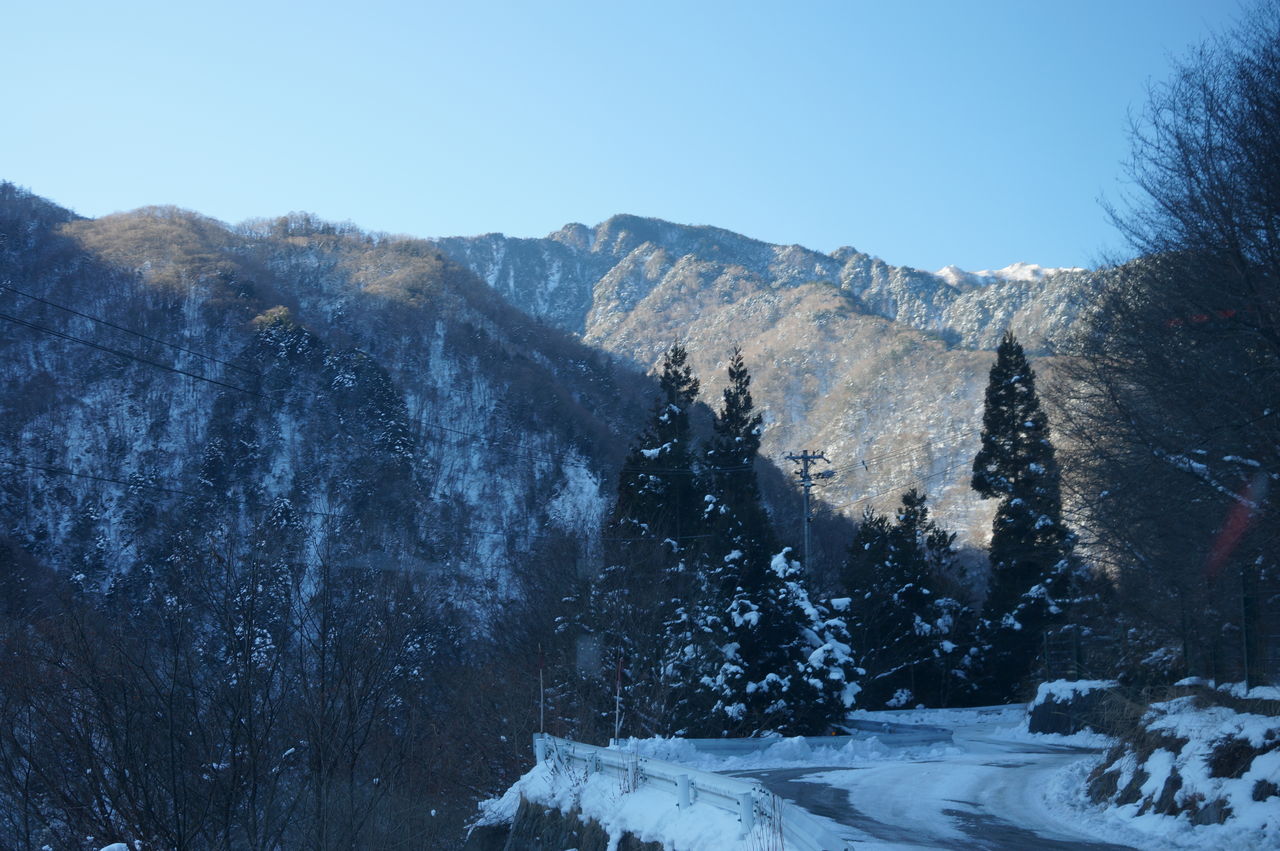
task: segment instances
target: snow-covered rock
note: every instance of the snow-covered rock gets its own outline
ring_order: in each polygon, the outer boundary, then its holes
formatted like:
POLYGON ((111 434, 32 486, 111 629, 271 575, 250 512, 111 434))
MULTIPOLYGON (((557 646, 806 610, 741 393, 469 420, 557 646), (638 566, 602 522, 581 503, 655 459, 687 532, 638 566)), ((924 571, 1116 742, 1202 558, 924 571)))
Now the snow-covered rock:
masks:
POLYGON ((1058 680, 1039 684, 1036 696, 1028 708, 1028 730, 1033 733, 1071 735, 1087 730, 1106 734, 1114 724, 1119 702, 1111 693, 1119 684, 1113 680, 1058 680))
POLYGON ((1280 847, 1280 717, 1237 710, 1228 706, 1206 705, 1202 696, 1190 695, 1151 705, 1135 734, 1115 746, 1089 777, 1089 790, 1094 801, 1115 807, 1154 833, 1192 824, 1204 847, 1226 847, 1242 839, 1247 846, 1260 841, 1263 847, 1280 847))

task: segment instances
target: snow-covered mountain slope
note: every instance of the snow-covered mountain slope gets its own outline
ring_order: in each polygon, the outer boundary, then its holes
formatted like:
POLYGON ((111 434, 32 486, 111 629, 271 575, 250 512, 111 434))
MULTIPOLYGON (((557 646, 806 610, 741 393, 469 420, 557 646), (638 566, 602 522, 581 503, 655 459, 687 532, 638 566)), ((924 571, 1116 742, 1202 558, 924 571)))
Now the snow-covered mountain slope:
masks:
POLYGON ((733 344, 743 346, 768 426, 763 451, 782 465, 785 454, 805 448, 826 450, 839 474, 825 483, 822 497, 853 518, 868 504, 889 508, 905 485, 925 488, 942 511, 942 518, 969 540, 984 540, 990 512, 968 490, 966 463, 977 449, 982 395, 991 354, 1005 328, 1011 328, 1030 352, 1045 355, 1070 331, 1090 288, 1089 272, 1015 264, 1000 270, 971 273, 950 267, 935 274, 889 264, 847 247, 827 255, 797 246, 772 245, 716 228, 685 226, 633 216, 616 216, 592 229, 575 223, 542 240, 513 240, 497 235, 437 240, 442 250, 486 280, 514 304, 644 368, 653 366, 672 339, 686 343, 710 405, 718 398, 724 363, 733 344))
MULTIPOLYGON (((837 512, 855 519, 868 504, 888 509, 906 486, 921 487, 962 539, 982 541, 990 515, 967 488, 991 346, 1007 324, 1042 348, 1070 328, 1087 275, 1017 266, 994 273, 934 275, 891 266, 847 248, 828 256, 796 246, 774 246, 722 230, 620 215, 594 228, 571 224, 542 241, 495 236, 424 241, 374 236, 297 215, 232 228, 190 212, 158 207, 89 222, 6 184, 0 205, 0 310, 10 316, 0 340, 0 432, 6 437, 5 476, 0 495, 5 534, 43 559, 107 573, 165 553, 208 527, 246 541, 262 523, 284 524, 296 559, 317 559, 321 542, 344 540, 341 556, 367 564, 414 564, 480 600, 521 592, 528 564, 572 565, 595 556, 596 520, 607 507, 620 458, 652 402, 653 387, 639 376, 672 340, 686 341, 708 404, 717 404, 729 351, 742 344, 766 421, 764 483, 784 540, 799 541, 800 527, 787 452, 825 449, 836 475, 823 481, 817 495, 837 512)), ((815 541, 832 568, 845 543, 815 541)))
POLYGON ((1001 269, 967 272, 951 265, 934 274, 908 267, 896 267, 847 246, 827 255, 796 245, 772 245, 714 227, 679 225, 656 219, 618 215, 594 227, 573 223, 543 239, 516 239, 497 234, 436 239, 443 252, 472 270, 524 311, 586 337, 604 338, 619 316, 637 309, 652 291, 673 277, 689 284, 721 283, 721 295, 733 295, 723 284, 745 279, 779 290, 822 281, 838 288, 856 308, 924 331, 954 344, 972 348, 993 348, 995 340, 988 329, 1012 327, 1030 351, 1042 351, 1062 335, 1078 312, 1080 295, 1090 276, 1086 269, 1050 268, 1019 262, 1001 269))
POLYGON ((85 221, 8 185, 0 186, 0 348, 0 436, 0 522, 3 535, 46 563, 101 578, 186 551, 270 552, 290 561, 324 560, 362 568, 429 571, 454 600, 491 603, 515 594, 556 593, 538 572, 591 557, 624 447, 612 435, 634 430, 629 418, 646 412, 652 388, 638 375, 567 336, 532 321, 426 242, 377 238, 298 215, 233 229, 193 213, 163 207, 85 221))

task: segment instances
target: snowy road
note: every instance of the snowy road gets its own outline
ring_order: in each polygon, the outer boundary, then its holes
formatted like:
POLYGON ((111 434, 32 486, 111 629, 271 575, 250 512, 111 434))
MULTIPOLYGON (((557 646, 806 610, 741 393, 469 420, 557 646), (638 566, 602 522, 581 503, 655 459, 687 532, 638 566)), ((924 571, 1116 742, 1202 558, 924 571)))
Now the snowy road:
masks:
POLYGON ((989 722, 969 714, 968 723, 951 728, 951 746, 912 756, 913 735, 902 729, 880 737, 882 742, 892 745, 897 738, 904 748, 904 758, 873 761, 860 766, 767 768, 731 773, 758 778, 775 793, 841 826, 839 832, 853 847, 889 849, 924 848, 960 849, 1117 851, 1138 846, 1115 843, 1106 826, 1077 816, 1070 808, 1056 805, 1054 794, 1064 772, 1090 758, 1090 750, 1001 737, 995 713, 989 722))
POLYGON ((639 783, 608 771, 566 770, 554 759, 542 760, 501 797, 483 807, 488 823, 512 822, 523 799, 586 815, 616 834, 692 851, 749 851, 779 847, 774 813, 781 816, 791 841, 834 849, 987 849, 991 851, 1169 851, 1271 851, 1276 848, 1270 804, 1262 804, 1240 825, 1195 825, 1187 818, 1137 812, 1137 805, 1105 806, 1090 802, 1085 795, 1087 775, 1108 739, 1089 733, 1067 738, 1029 734, 1025 706, 854 712, 844 736, 758 740, 627 739, 606 750, 636 755, 639 783), (805 817, 788 807, 771 811, 744 837, 736 809, 693 798, 690 806, 678 807, 673 780, 684 769, 757 779, 773 793, 812 814, 805 817), (643 782, 648 769, 667 782, 643 782))

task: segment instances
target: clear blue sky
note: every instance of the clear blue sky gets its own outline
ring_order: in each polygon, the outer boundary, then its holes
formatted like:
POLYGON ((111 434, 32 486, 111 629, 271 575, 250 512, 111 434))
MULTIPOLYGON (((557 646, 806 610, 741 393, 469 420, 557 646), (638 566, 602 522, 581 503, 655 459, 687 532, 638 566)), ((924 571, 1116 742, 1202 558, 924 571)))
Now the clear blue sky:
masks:
POLYGON ((992 268, 1020 260, 1048 265, 1089 265, 1119 243, 1097 202, 1119 190, 1128 110, 1142 108, 1148 83, 1166 76, 1170 58, 1239 15, 1235 0, 1098 0, 991 2, 768 2, 390 2, 85 2, 5 3, 0 61, 0 175, 90 217, 149 204, 177 204, 230 222, 302 209, 371 229, 425 236, 466 235, 491 231, 539 237, 573 220, 593 224, 619 211, 724 227, 758 238, 824 250, 850 244, 895 264, 992 268))

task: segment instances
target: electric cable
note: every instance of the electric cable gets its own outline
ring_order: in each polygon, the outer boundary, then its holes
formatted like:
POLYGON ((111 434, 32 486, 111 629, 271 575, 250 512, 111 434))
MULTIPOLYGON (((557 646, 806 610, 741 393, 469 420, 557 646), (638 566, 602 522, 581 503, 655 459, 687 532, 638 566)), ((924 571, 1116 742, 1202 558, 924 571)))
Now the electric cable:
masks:
POLYGON ((128 334, 198 357, 203 358, 226 367, 260 378, 265 378, 261 374, 221 359, 135 330, 54 302, 42 297, 24 291, 5 283, 0 283, 0 288, 54 308, 128 334))
POLYGON ((0 312, 0 319, 63 339, 85 345, 100 351, 167 371, 265 399, 271 398, 249 389, 165 364, 147 359, 68 334, 0 312))

